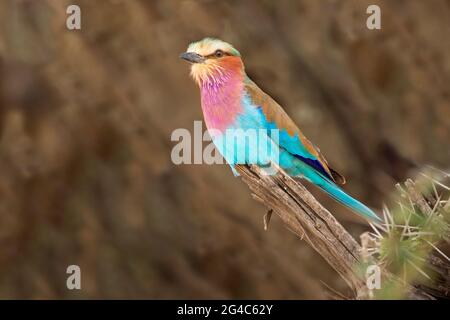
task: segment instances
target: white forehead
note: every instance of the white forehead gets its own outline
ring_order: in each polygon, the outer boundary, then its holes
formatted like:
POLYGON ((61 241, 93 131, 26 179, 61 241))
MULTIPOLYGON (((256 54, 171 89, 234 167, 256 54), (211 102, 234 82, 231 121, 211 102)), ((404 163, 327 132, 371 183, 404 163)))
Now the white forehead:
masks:
POLYGON ((193 52, 205 56, 212 54, 217 50, 222 50, 222 51, 230 53, 234 55, 239 55, 239 53, 233 46, 226 42, 218 39, 210 38, 205 38, 205 39, 192 43, 188 47, 187 52, 193 52))

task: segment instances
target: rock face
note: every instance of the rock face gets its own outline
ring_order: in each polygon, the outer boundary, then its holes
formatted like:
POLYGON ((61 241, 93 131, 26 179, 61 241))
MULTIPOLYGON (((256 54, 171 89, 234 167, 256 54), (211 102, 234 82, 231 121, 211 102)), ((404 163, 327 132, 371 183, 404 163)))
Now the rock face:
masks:
MULTIPOLYGON (((349 182, 345 189, 376 208, 390 192, 395 182, 413 174, 414 168, 426 164, 444 167, 450 163, 450 80, 449 1, 443 1, 240 1, 77 1, 82 11, 82 31, 69 31, 65 28, 66 8, 72 1, 0 1, 0 249, 0 298, 324 298, 323 283, 342 291, 346 287, 322 259, 274 220, 266 233, 261 226, 265 209, 252 200, 246 187, 225 166, 175 165, 170 160, 172 131, 177 128, 192 129, 194 120, 202 120, 198 91, 188 75, 188 66, 177 58, 190 42, 206 36, 217 36, 234 44, 242 52, 249 75, 279 102, 349 182), (382 30, 373 32, 366 28, 367 5, 378 4, 382 10, 382 30), (66 268, 73 263, 81 267, 82 291, 66 290, 66 268)), ((317 192, 318 197, 356 236, 364 229, 349 212, 317 192)))

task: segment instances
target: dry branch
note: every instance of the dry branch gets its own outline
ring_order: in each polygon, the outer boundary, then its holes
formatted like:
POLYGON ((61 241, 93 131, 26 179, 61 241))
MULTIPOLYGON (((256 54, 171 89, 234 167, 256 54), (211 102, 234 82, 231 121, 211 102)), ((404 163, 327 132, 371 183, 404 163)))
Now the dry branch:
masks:
MULTIPOLYGON (((243 180, 251 189, 253 197, 275 212, 281 219, 287 228, 304 240, 324 258, 328 263, 345 281, 352 290, 356 298, 367 298, 367 289, 364 279, 355 271, 357 263, 361 261, 361 247, 357 242, 343 227, 328 210, 324 208, 298 180, 294 180, 280 169, 276 175, 267 175, 257 166, 240 166, 236 167, 241 175, 243 180)), ((411 288, 409 298, 414 299, 433 299, 429 295, 416 288, 411 288)))

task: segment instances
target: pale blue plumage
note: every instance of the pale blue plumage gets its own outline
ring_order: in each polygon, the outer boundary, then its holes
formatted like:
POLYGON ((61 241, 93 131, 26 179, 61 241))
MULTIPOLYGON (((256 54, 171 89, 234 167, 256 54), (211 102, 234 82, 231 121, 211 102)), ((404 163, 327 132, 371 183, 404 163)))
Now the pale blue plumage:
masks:
POLYGON ((242 96, 241 103, 243 111, 238 114, 234 122, 227 127, 228 132, 234 132, 237 139, 225 139, 225 135, 215 138, 214 142, 236 175, 235 164, 256 164, 261 166, 265 166, 270 162, 275 163, 286 171, 290 176, 304 178, 320 188, 336 200, 355 211, 370 219, 379 220, 378 216, 369 208, 357 200, 347 194, 328 177, 323 172, 318 165, 313 165, 317 161, 317 157, 309 152, 298 135, 291 136, 285 128, 279 128, 275 122, 269 122, 261 107, 253 103, 250 95, 247 93, 242 96), (247 129, 263 129, 266 134, 258 135, 256 141, 251 139, 243 140, 247 129), (278 151, 263 158, 256 145, 265 144, 278 151), (272 139, 271 130, 278 130, 278 135, 277 139, 272 139))

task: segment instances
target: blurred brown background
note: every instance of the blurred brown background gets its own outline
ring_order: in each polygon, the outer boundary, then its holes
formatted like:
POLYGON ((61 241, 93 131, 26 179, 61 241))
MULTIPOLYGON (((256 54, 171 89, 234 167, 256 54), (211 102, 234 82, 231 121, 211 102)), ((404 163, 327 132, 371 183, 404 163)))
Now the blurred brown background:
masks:
MULTIPOLYGON (((262 228, 263 207, 252 200, 246 186, 233 176, 227 166, 172 165, 170 133, 177 128, 193 129, 193 121, 202 119, 198 90, 189 76, 189 67, 177 58, 190 42, 212 35, 233 43, 242 53, 249 75, 280 103, 335 167, 348 177, 346 190, 377 209, 393 189, 394 183, 414 174, 414 167, 429 164, 444 167, 450 163, 450 18, 450 0, 414 0, 358 1, 354 0, 208 1, 129 1, 0 0, 0 298, 324 298, 324 283, 345 293, 345 285, 316 253, 284 229, 275 216, 267 233, 262 228), (67 5, 78 4, 82 11, 82 31, 68 31, 65 26, 67 5), (77 263, 82 269, 82 291, 66 290, 66 266, 77 263), (377 3, 382 9, 382 31, 371 31, 366 28, 366 7, 377 3)), ((313 190, 356 237, 366 228, 350 212, 313 190)))

